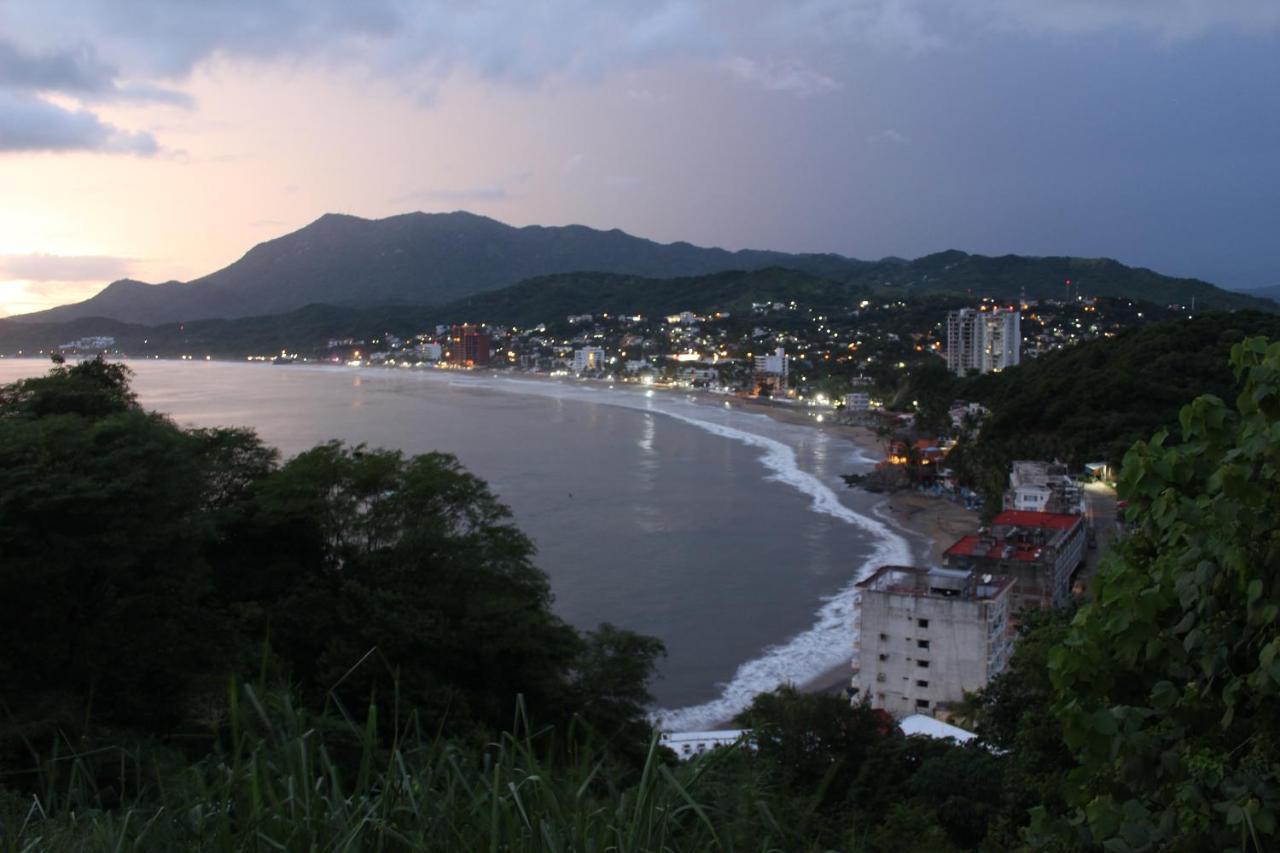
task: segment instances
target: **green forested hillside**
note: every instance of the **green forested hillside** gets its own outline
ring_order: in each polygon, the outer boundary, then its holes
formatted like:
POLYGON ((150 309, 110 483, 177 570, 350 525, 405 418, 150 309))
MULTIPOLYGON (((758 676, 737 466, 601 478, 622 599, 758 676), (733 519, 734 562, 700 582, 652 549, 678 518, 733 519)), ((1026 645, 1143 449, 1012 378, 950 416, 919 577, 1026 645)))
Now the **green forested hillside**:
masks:
POLYGON ((978 480, 988 479, 988 490, 1000 491, 1012 459, 1060 459, 1076 466, 1096 460, 1118 465, 1130 445, 1176 423, 1179 408, 1201 393, 1231 400, 1235 383, 1227 359, 1231 347, 1252 334, 1280 338, 1280 316, 1250 312, 1212 314, 1130 329, 1115 335, 1046 354, 1003 372, 956 382, 935 393, 982 401, 992 412, 975 441, 962 444, 951 464, 978 480))
POLYGON ((1197 311, 1249 309, 1274 312, 1280 307, 1268 299, 1224 290, 1201 280, 1166 276, 1144 268, 1127 266, 1108 258, 1005 256, 981 256, 953 250, 926 256, 906 263, 886 264, 861 271, 850 279, 859 283, 891 284, 906 292, 952 291, 1009 300, 1017 299, 1023 292, 1029 299, 1060 299, 1067 295, 1070 281, 1070 295, 1094 295, 1127 298, 1162 305, 1175 304, 1191 307, 1194 299, 1197 311))
POLYGON ((716 311, 750 312, 753 303, 788 302, 793 300, 816 310, 848 310, 872 292, 866 286, 835 281, 779 267, 749 272, 728 272, 705 276, 667 279, 585 273, 575 273, 532 279, 501 290, 477 295, 440 308, 441 316, 457 321, 470 317, 494 318, 497 323, 520 326, 562 320, 566 315, 587 313, 638 314, 648 317, 689 310, 696 313, 716 311))

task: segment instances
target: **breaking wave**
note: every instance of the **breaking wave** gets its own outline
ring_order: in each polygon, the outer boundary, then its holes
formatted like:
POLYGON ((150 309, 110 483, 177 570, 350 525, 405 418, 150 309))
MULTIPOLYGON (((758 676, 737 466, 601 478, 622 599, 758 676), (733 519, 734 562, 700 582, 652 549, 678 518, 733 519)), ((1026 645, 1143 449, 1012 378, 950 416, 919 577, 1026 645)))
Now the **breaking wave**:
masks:
POLYGON ((860 528, 877 539, 875 549, 843 589, 824 599, 811 628, 765 650, 758 658, 742 663, 716 699, 695 706, 653 712, 652 718, 663 730, 680 731, 704 729, 723 723, 748 706, 757 694, 772 690, 785 683, 805 683, 852 659, 852 636, 851 629, 857 584, 883 563, 910 563, 910 549, 906 540, 880 521, 861 515, 841 503, 831 488, 799 467, 794 450, 780 441, 735 428, 665 411, 669 416, 722 437, 765 450, 761 462, 770 472, 767 479, 783 483, 810 497, 812 510, 860 528))

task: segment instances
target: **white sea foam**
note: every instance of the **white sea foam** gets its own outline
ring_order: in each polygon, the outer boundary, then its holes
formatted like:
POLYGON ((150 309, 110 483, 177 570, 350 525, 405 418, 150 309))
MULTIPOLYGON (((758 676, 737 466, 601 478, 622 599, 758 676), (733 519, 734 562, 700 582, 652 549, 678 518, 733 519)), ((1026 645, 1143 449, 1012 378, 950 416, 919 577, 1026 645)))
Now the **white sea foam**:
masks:
POLYGON ((668 411, 667 415, 717 435, 765 450, 761 461, 770 472, 768 479, 785 484, 811 497, 811 509, 863 529, 877 539, 877 547, 842 590, 826 599, 817 612, 814 626, 781 644, 767 648, 759 657, 740 665, 731 681, 723 686, 720 697, 699 705, 653 712, 654 721, 666 731, 701 730, 723 723, 748 706, 756 694, 771 690, 785 683, 804 683, 851 659, 856 585, 881 564, 910 562, 910 550, 906 541, 882 522, 860 514, 845 506, 828 486, 798 466, 794 449, 779 441, 722 424, 716 424, 668 411))

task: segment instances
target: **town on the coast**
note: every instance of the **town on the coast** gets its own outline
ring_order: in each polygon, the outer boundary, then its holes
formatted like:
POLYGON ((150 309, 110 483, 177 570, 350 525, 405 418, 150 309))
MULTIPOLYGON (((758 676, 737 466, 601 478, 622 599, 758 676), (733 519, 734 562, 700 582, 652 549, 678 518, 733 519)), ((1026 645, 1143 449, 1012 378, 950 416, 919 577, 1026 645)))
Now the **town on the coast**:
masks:
MULTIPOLYGON (((1055 460, 1013 461, 1003 494, 982 496, 962 484, 947 460, 957 441, 976 432, 989 412, 979 403, 947 399, 943 417, 930 418, 928 401, 901 399, 905 376, 931 362, 957 378, 999 373, 1038 355, 1163 317, 1185 315, 1189 306, 1172 305, 1160 310, 1121 299, 1086 296, 1068 281, 1063 299, 1004 303, 988 298, 932 316, 903 302, 859 303, 844 313, 820 313, 792 302, 753 303, 749 314, 680 312, 658 317, 577 313, 526 328, 505 328, 477 323, 441 325, 410 338, 334 339, 312 356, 286 352, 252 357, 284 364, 312 360, 365 368, 487 370, 657 388, 697 390, 789 410, 818 422, 864 428, 878 436, 885 456, 870 474, 846 476, 849 485, 881 492, 911 491, 983 511, 982 520, 944 549, 940 562, 880 566, 856 586, 850 696, 894 717, 906 730, 964 740, 973 735, 947 723, 954 708, 1007 667, 1025 609, 1065 607, 1087 588, 1087 573, 1117 526, 1111 467, 1103 460, 1073 469, 1055 460)), ((663 742, 685 758, 739 738, 739 730, 667 733, 663 742)))
MULTIPOLYGON (((753 303, 749 312, 674 313, 658 316, 573 313, 521 329, 477 322, 440 325, 412 336, 331 339, 310 353, 284 351, 247 357, 279 364, 326 363, 366 368, 492 371, 651 388, 699 391, 789 411, 819 423, 863 428, 877 437, 884 457, 870 473, 846 476, 849 485, 877 492, 914 492, 983 512, 982 521, 947 546, 937 564, 879 567, 857 585, 850 694, 895 717, 912 730, 962 738, 967 733, 945 724, 955 706, 1002 671, 1009 660, 1024 609, 1064 607, 1087 588, 1086 574, 1117 525, 1111 467, 1103 460, 1072 469, 1054 460, 1013 461, 1002 495, 982 495, 967 487, 950 462, 952 448, 978 431, 989 412, 977 402, 921 400, 912 375, 943 369, 956 378, 998 373, 1039 355, 1150 322, 1187 315, 1193 308, 1087 295, 1078 282, 1066 281, 1060 299, 1002 301, 986 298, 941 312, 916 300, 863 300, 842 311, 821 311, 794 301, 753 303)), ((687 756, 736 738, 737 731, 670 734, 670 747, 687 756)), ((95 335, 62 345, 65 354, 112 351, 114 339, 95 335)))

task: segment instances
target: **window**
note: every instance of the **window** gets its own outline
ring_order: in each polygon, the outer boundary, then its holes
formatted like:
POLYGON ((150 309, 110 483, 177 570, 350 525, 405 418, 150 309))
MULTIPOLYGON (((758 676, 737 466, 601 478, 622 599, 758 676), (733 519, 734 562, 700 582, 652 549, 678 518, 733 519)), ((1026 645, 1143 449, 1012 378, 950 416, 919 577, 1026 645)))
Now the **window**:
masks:
POLYGON ((925 618, 916 619, 918 628, 929 629, 929 619, 925 618))
POLYGON ((888 635, 884 633, 880 633, 879 636, 880 641, 887 641, 888 639, 888 635))
POLYGON ((917 660, 916 663, 918 667, 923 668, 928 668, 930 664, 928 660, 917 660))
POLYGON ((917 647, 921 649, 930 649, 930 640, 917 640, 917 647))
POLYGON ((883 653, 879 655, 879 660, 882 662, 887 661, 889 658, 888 654, 883 653))
POLYGON ((916 708, 923 709, 928 709, 930 704, 928 700, 922 699, 917 699, 915 704, 916 708))
POLYGON ((929 685, 929 681, 921 679, 916 680, 916 687, 927 688, 929 685))

